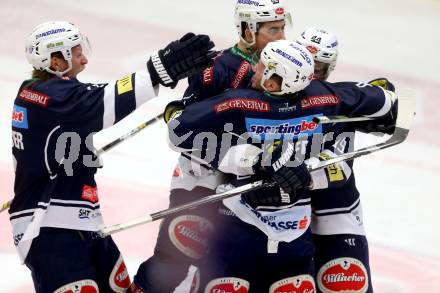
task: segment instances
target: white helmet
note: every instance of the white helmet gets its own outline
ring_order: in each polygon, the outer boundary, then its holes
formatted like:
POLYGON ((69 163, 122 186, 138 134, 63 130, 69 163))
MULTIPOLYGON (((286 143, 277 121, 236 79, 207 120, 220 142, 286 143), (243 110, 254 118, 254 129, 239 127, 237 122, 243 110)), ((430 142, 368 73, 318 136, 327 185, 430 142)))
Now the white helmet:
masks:
POLYGON ((264 86, 265 81, 270 78, 271 78, 274 73, 282 78, 281 90, 278 92, 270 92, 273 94, 279 95, 288 94, 292 94, 301 90, 308 86, 313 77, 314 67, 314 62, 311 53, 304 47, 298 43, 286 40, 279 40, 277 41, 268 43, 262 52, 260 61, 266 66, 262 76, 261 85, 265 90, 267 90, 264 86))
POLYGON ((336 36, 332 33, 326 31, 322 29, 318 29, 314 27, 310 27, 310 28, 303 32, 300 37, 297 38, 297 42, 301 44, 307 48, 313 55, 315 60, 329 65, 325 74, 325 80, 329 75, 334 69, 336 64, 338 52, 338 42, 336 36))
POLYGON ((72 68, 72 64, 71 60, 72 56, 71 49, 78 45, 82 45, 84 50, 90 50, 90 47, 87 38, 82 36, 78 28, 74 25, 68 22, 62 21, 49 21, 36 26, 29 36, 26 43, 26 57, 29 63, 37 70, 44 70, 60 77, 72 68), (62 72, 50 70, 51 62, 51 54, 55 52, 61 52, 64 58, 68 63, 69 68, 62 72))
POLYGON ((290 22, 290 15, 285 9, 282 0, 238 0, 235 8, 235 12, 234 16, 236 28, 241 41, 250 46, 254 45, 256 41, 255 35, 258 30, 258 23, 283 20, 287 18, 290 22), (253 39, 251 43, 247 42, 243 37, 243 33, 246 27, 243 23, 246 23, 252 35, 253 39))

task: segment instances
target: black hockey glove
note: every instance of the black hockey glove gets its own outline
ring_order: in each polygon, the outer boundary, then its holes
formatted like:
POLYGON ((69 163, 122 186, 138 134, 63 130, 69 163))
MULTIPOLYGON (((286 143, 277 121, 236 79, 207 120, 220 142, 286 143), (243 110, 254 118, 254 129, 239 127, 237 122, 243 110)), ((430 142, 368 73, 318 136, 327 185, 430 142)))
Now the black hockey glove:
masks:
POLYGON ((196 35, 192 33, 188 33, 179 40, 174 41, 169 44, 163 49, 160 50, 149 59, 147 63, 147 67, 150 74, 153 85, 161 84, 168 87, 174 88, 179 80, 190 76, 202 70, 207 67, 212 63, 212 59, 216 54, 216 52, 210 50, 214 47, 214 44, 207 35, 196 35))
MULTIPOLYGON (((398 100, 393 102, 390 110, 387 114, 380 118, 376 119, 370 121, 360 122, 356 124, 356 130, 367 133, 374 132, 379 132, 387 134, 391 134, 394 132, 397 115, 398 100)), ((367 83, 390 91, 395 92, 395 88, 393 84, 389 80, 385 78, 378 78, 371 81, 367 83)))
POLYGON ((282 143, 277 142, 271 145, 262 152, 259 162, 255 166, 255 173, 265 179, 273 181, 282 189, 280 196, 283 196, 284 193, 294 197, 289 199, 290 203, 297 200, 299 194, 297 194, 299 190, 303 191, 309 188, 312 181, 310 173, 304 163, 299 164, 293 160, 295 156, 294 144, 286 142, 284 148, 282 143))
POLYGON ((293 204, 298 198, 297 193, 293 195, 286 193, 276 184, 272 186, 259 188, 257 190, 245 193, 242 194, 242 199, 250 206, 254 209, 263 210, 276 210, 283 207, 293 204))

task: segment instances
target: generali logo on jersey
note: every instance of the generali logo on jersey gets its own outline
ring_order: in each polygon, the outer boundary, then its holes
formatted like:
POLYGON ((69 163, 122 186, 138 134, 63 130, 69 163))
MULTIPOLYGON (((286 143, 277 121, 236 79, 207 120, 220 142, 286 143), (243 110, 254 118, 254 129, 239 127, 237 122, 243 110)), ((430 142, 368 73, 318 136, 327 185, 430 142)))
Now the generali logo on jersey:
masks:
POLYGON ((235 98, 224 102, 216 104, 214 107, 214 109, 216 113, 220 113, 226 111, 236 109, 240 109, 249 111, 262 112, 269 112, 271 108, 268 102, 263 101, 258 99, 244 98, 235 98))
POLYGON ((203 71, 203 85, 208 85, 212 84, 213 78, 214 66, 211 66, 207 68, 203 71))
POLYGON ((301 99, 301 106, 303 109, 306 108, 316 107, 323 106, 332 106, 336 105, 340 103, 340 99, 338 96, 334 95, 323 95, 319 96, 313 96, 301 99))
POLYGON ((246 75, 249 71, 250 71, 251 67, 250 63, 246 61, 243 61, 240 66, 235 75, 234 79, 231 84, 231 88, 238 88, 246 75))
POLYGON ((366 292, 368 288, 368 280, 366 268, 358 259, 348 258, 338 258, 330 261, 323 265, 318 272, 317 279, 319 289, 324 293, 354 292, 366 292))
POLYGON ((34 91, 29 90, 27 89, 23 89, 19 94, 19 98, 38 105, 46 107, 50 98, 50 97, 41 93, 34 91))

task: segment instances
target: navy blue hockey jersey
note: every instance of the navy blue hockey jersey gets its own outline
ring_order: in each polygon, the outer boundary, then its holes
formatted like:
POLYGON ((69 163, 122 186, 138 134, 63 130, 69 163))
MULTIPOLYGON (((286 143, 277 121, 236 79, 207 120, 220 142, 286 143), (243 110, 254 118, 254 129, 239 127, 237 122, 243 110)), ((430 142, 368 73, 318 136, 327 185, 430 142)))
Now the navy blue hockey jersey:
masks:
POLYGON ((207 68, 202 72, 190 77, 188 81, 189 85, 185 92, 184 97, 190 97, 194 96, 196 100, 201 100, 215 96, 227 89, 247 88, 254 73, 251 66, 256 64, 255 63, 251 56, 243 52, 236 46, 235 46, 221 52, 214 60, 213 65, 207 68))
MULTIPOLYGON (((314 79, 306 89, 292 96, 277 97, 249 89, 229 90, 217 96, 188 106, 182 112, 175 115, 175 119, 169 122, 170 141, 181 151, 191 151, 215 168, 238 175, 252 175, 252 169, 241 166, 245 161, 253 161, 252 155, 258 155, 258 151, 249 148, 242 152, 234 151, 245 142, 258 147, 267 140, 284 139, 296 142, 296 150, 305 159, 319 154, 322 149, 329 149, 337 153, 346 152, 354 147, 354 127, 352 123, 345 123, 317 125, 312 121, 312 117, 323 115, 327 116, 336 115, 380 117, 388 113, 392 104, 392 93, 386 92, 378 87, 350 82, 330 83, 314 79), (249 154, 248 158, 242 154, 249 154), (235 164, 239 167, 230 166, 235 164)), ((314 208, 322 208, 318 205, 339 207, 352 204, 353 198, 358 196, 354 176, 351 176, 342 188, 311 192, 324 195, 327 200, 321 200, 314 208)), ((346 180, 343 173, 336 170, 327 170, 328 182, 346 180)))
POLYGON ((93 134, 116 123, 149 99, 157 95, 157 89, 152 86, 148 71, 144 70, 129 75, 113 83, 105 84, 92 84, 80 82, 76 79, 62 78, 54 78, 47 81, 28 80, 23 83, 14 102, 12 117, 13 155, 16 168, 14 190, 15 195, 9 212, 14 234, 14 242, 23 261, 33 238, 39 235, 39 227, 54 227, 95 231, 103 227, 98 197, 98 192, 94 175, 99 164, 93 152, 93 134))

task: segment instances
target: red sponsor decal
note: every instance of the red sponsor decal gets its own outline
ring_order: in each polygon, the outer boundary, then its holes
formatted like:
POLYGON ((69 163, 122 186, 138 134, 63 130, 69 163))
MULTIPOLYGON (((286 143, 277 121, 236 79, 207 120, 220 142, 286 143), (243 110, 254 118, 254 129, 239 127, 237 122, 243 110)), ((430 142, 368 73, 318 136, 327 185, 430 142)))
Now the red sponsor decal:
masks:
POLYGON ((364 265, 359 260, 352 258, 339 258, 330 261, 323 265, 320 269, 317 276, 318 286, 322 292, 326 293, 349 292, 365 292, 368 288, 368 281, 367 272, 364 265))
POLYGON ((98 287, 95 281, 90 279, 86 280, 82 280, 70 283, 63 286, 54 291, 54 293, 98 293, 98 287))
POLYGON ((249 289, 249 282, 243 279, 230 277, 231 278, 223 278, 215 279, 209 282, 206 287, 205 292, 206 293, 247 293, 249 289))
POLYGON ((20 123, 23 122, 23 113, 24 112, 20 111, 13 110, 12 116, 12 120, 20 123))
POLYGON ((214 109, 216 113, 220 113, 226 111, 236 109, 240 109, 249 111, 262 112, 269 112, 271 108, 268 102, 262 101, 262 100, 247 98, 234 98, 221 103, 214 105, 214 109))
POLYGON ((173 172, 173 175, 171 176, 176 177, 180 177, 181 173, 181 170, 179 166, 176 166, 173 172))
POLYGON ((314 293, 316 292, 314 280, 311 275, 303 274, 305 275, 301 275, 280 280, 272 284, 269 290, 269 293, 284 293, 289 292, 314 293))
POLYGON ((299 221, 299 229, 305 229, 307 228, 308 220, 307 216, 303 216, 305 217, 303 219, 299 221))
POLYGON ((213 79, 214 67, 215 66, 211 66, 207 68, 203 71, 203 85, 208 85, 212 84, 213 79))
POLYGON ((97 187, 93 187, 88 185, 84 185, 82 191, 82 199, 86 200, 92 203, 94 203, 98 202, 98 194, 97 187))
POLYGON ((41 93, 34 91, 29 90, 27 89, 23 89, 19 94, 19 98, 38 105, 46 107, 50 98, 50 97, 41 93))
POLYGON ((183 253, 191 258, 198 259, 206 255, 209 251, 208 239, 213 230, 213 226, 211 222, 204 218, 194 215, 182 215, 172 220, 168 228, 169 237, 173 244, 183 253))
POLYGON ((318 50, 315 46, 309 45, 307 46, 306 47, 311 54, 315 55, 318 51, 318 50))
POLYGON ((249 62, 245 61, 243 61, 240 66, 236 73, 234 78, 231 84, 231 88, 235 88, 234 89, 238 88, 246 75, 251 69, 251 66, 249 62))
POLYGON ((313 96, 301 99, 301 104, 302 108, 307 108, 323 106, 332 106, 336 105, 340 103, 340 99, 338 96, 334 95, 323 95, 319 96, 313 96))
POLYGON ((281 8, 277 8, 275 11, 276 14, 279 15, 283 15, 284 13, 284 8, 280 7, 281 8))
POLYGON ((131 283, 126 265, 121 256, 120 255, 114 267, 110 276, 110 287, 116 292, 125 292, 125 290, 120 290, 123 289, 127 289, 130 287, 131 283))

